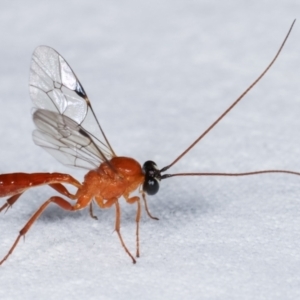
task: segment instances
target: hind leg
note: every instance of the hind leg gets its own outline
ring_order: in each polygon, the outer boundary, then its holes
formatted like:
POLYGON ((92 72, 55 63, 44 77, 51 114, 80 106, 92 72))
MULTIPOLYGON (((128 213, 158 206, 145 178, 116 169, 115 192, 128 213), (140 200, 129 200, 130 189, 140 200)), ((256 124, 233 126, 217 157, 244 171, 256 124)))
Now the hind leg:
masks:
MULTIPOLYGON (((61 184, 57 183, 55 184, 49 184, 50 188, 51 187, 60 193, 64 195, 73 200, 77 199, 76 198, 76 196, 68 192, 68 190, 61 184)), ((6 200, 6 203, 2 206, 0 208, 0 212, 6 208, 6 210, 7 210, 12 207, 12 206, 19 198, 25 191, 24 192, 14 195, 6 200)))
POLYGON ((62 198, 55 196, 57 197, 52 197, 45 202, 35 213, 29 220, 23 228, 21 229, 19 234, 12 246, 4 258, 0 261, 0 265, 11 255, 18 243, 21 237, 25 235, 29 230, 33 224, 38 218, 50 203, 54 203, 58 205, 61 208, 65 210, 71 211, 75 210, 71 204, 62 198))
POLYGON ((20 194, 17 194, 7 199, 5 204, 4 205, 0 207, 0 212, 6 208, 6 211, 14 204, 23 193, 18 193, 20 194))

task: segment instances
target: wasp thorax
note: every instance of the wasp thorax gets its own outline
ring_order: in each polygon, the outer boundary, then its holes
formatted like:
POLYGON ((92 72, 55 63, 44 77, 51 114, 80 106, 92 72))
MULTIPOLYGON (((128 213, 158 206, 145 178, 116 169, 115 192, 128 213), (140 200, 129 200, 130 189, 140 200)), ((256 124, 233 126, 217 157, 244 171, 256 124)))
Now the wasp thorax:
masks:
POLYGON ((157 167, 157 165, 152 161, 146 161, 143 166, 143 171, 145 175, 145 180, 143 184, 143 191, 147 193, 149 195, 153 195, 157 193, 159 189, 159 181, 161 180, 161 176, 160 171, 157 167))

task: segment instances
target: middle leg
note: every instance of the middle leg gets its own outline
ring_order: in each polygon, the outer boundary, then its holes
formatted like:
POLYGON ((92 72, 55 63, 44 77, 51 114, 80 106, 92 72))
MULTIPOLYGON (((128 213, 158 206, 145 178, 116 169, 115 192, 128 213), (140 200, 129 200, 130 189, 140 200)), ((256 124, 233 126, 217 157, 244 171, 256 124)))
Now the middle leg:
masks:
POLYGON ((136 223, 136 257, 140 257, 139 246, 139 226, 141 215, 141 209, 140 198, 136 196, 129 198, 128 195, 124 195, 124 197, 127 203, 132 204, 137 203, 136 223))
POLYGON ((121 217, 119 202, 118 204, 118 199, 115 203, 116 211, 116 220, 115 229, 119 237, 121 243, 123 247, 126 252, 131 258, 133 263, 135 264, 136 262, 135 258, 133 256, 129 251, 124 242, 120 232, 120 215, 121 217))

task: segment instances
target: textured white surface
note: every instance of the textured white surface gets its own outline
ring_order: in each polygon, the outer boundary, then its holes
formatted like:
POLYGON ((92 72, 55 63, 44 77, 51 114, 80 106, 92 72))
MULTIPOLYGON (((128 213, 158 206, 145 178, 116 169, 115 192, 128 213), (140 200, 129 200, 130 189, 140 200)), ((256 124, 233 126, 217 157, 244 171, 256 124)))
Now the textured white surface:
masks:
MULTIPOLYGON (((161 167, 169 163, 219 116, 232 102, 263 70, 276 52, 294 18, 299 18, 300 6, 299 0, 277 1, 153 1, 146 3, 139 1, 22 1, 6 2, 0 10, 0 94, 1 173, 54 171, 69 172, 80 180, 85 173, 64 167, 31 141, 31 132, 34 128, 30 114, 31 102, 28 95, 28 79, 30 58, 35 47, 42 44, 51 46, 63 55, 75 71, 93 104, 94 109, 116 153, 133 157, 142 163, 151 158, 161 167)), ((261 299, 300 299, 300 177, 284 175, 263 175, 244 178, 174 178, 162 182, 160 193, 148 199, 150 210, 161 219, 157 222, 148 219, 144 214, 141 224, 141 257, 134 266, 121 247, 114 231, 114 210, 97 211, 98 221, 91 220, 87 211, 70 214, 54 206, 49 208, 36 223, 9 259, 0 268, 0 299, 261 299)), ((269 168, 300 169, 299 151, 300 107, 300 26, 299 19, 279 59, 267 75, 224 120, 171 171, 217 171, 238 172, 269 168)), ((0 216, 0 257, 4 256, 28 218, 54 192, 49 188, 38 188, 24 194, 12 209, 0 216)), ((135 208, 123 203, 122 232, 129 248, 134 252, 135 208)))

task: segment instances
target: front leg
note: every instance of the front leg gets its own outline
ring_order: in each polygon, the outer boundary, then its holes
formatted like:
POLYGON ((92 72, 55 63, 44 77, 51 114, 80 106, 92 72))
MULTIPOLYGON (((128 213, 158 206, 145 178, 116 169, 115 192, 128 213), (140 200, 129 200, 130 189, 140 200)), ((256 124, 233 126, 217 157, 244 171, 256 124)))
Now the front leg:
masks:
POLYGON ((145 192, 142 192, 142 197, 144 201, 145 207, 145 209, 147 213, 150 218, 155 220, 159 220, 159 218, 152 216, 148 208, 146 197, 146 196, 145 192))

